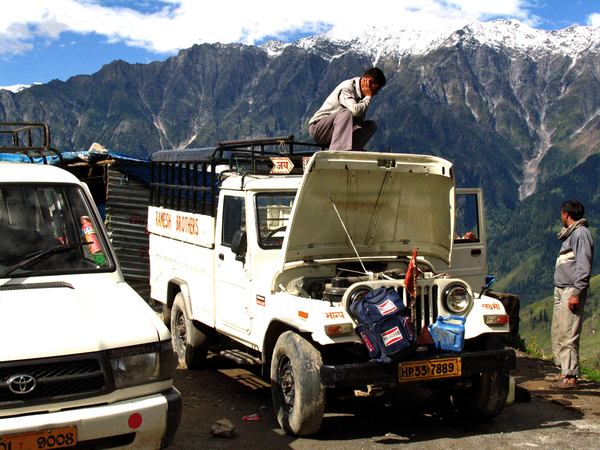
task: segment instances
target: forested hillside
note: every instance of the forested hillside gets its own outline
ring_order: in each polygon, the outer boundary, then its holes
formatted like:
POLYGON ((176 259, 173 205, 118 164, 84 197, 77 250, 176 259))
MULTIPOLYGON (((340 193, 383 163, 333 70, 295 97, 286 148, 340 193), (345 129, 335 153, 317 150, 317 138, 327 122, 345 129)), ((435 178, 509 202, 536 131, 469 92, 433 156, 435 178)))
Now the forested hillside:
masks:
MULTIPOLYGON (((550 331, 553 312, 553 297, 549 297, 521 309, 520 334, 527 345, 538 351, 545 357, 552 358, 551 339, 550 331)), ((584 309, 585 314, 580 346, 580 353, 582 365, 600 371, 600 275, 592 278, 591 290, 584 309)))
POLYGON ((386 75, 389 82, 372 103, 369 115, 380 127, 366 150, 429 154, 445 157, 454 163, 457 186, 484 188, 489 241, 488 270, 499 280, 494 289, 518 294, 526 305, 551 293, 553 264, 560 244, 556 239, 560 203, 575 196, 586 205, 593 232, 597 238, 600 140, 600 31, 579 26, 553 32, 530 29, 517 21, 497 21, 485 23, 475 22, 443 37, 406 47, 403 32, 380 34, 374 29, 344 40, 325 35, 306 38, 292 44, 271 41, 259 47, 234 44, 196 45, 163 62, 132 65, 116 60, 94 74, 34 86, 17 93, 0 90, 0 121, 49 122, 55 147, 63 151, 87 150, 95 141, 112 151, 144 159, 160 149, 210 147, 220 141, 269 136, 295 135, 299 139, 308 139, 307 122, 338 82, 360 74, 369 66, 378 65, 386 75))

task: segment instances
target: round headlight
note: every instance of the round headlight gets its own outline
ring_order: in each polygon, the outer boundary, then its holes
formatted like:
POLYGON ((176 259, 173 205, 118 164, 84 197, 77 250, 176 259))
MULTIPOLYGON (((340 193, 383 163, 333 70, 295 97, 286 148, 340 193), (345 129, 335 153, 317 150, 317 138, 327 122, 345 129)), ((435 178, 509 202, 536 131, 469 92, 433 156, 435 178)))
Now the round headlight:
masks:
POLYGON ((352 289, 349 293, 347 298, 348 310, 353 316, 352 309, 352 305, 356 302, 360 300, 373 289, 367 286, 359 286, 352 289))
POLYGON ((471 306, 471 298, 465 286, 453 284, 447 287, 443 296, 445 308, 450 312, 458 315, 465 314, 471 306))

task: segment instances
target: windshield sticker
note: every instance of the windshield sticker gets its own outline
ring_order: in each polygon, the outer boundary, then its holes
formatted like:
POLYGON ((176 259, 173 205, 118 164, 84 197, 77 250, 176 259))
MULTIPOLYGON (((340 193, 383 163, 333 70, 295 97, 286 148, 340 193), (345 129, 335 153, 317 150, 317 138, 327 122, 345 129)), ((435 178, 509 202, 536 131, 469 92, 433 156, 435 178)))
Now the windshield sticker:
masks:
POLYGON ((265 297, 261 295, 257 295, 256 298, 256 304, 260 306, 266 306, 266 301, 265 297))

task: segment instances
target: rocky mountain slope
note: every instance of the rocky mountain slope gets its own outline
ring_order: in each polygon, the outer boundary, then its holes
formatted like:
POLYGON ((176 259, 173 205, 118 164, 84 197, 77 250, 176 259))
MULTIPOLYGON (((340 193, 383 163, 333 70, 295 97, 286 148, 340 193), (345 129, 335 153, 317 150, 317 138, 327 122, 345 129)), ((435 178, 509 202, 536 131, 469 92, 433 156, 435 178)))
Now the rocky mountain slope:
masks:
POLYGON ((16 93, 0 89, 0 121, 44 121, 50 123, 54 145, 64 151, 85 150, 95 141, 116 152, 144 158, 159 149, 212 146, 221 140, 294 134, 298 139, 308 139, 307 122, 336 84, 374 64, 383 69, 389 83, 374 100, 368 115, 379 123, 379 131, 369 144, 368 150, 434 154, 454 161, 458 186, 484 188, 490 241, 489 270, 500 279, 499 287, 520 295, 527 302, 543 298, 551 287, 552 264, 559 244, 552 236, 558 223, 558 207, 567 197, 577 196, 588 206, 593 224, 597 209, 600 91, 600 30, 577 26, 554 32, 535 30, 517 22, 499 20, 487 23, 473 22, 461 28, 426 36, 400 29, 335 29, 326 35, 303 39, 291 44, 270 41, 259 47, 234 44, 196 45, 165 61, 133 65, 117 60, 94 74, 34 86, 16 93))

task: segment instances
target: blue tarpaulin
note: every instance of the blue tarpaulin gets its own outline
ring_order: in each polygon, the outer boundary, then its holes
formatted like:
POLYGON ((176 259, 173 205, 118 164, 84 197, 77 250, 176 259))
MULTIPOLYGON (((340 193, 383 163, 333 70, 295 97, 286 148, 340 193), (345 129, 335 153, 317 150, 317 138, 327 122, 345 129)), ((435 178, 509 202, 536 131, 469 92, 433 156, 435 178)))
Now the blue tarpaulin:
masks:
MULTIPOLYGON (((115 166, 122 172, 143 183, 149 187, 150 181, 150 158, 143 160, 112 152, 102 152, 95 150, 72 152, 63 152, 62 155, 65 166, 83 162, 93 165, 100 161, 109 159, 114 161, 115 166)), ((12 154, 0 153, 0 161, 31 163, 31 159, 27 156, 22 154, 12 154)), ((33 158, 34 163, 55 165, 60 167, 60 159, 56 156, 49 156, 44 158, 40 157, 33 158)))

